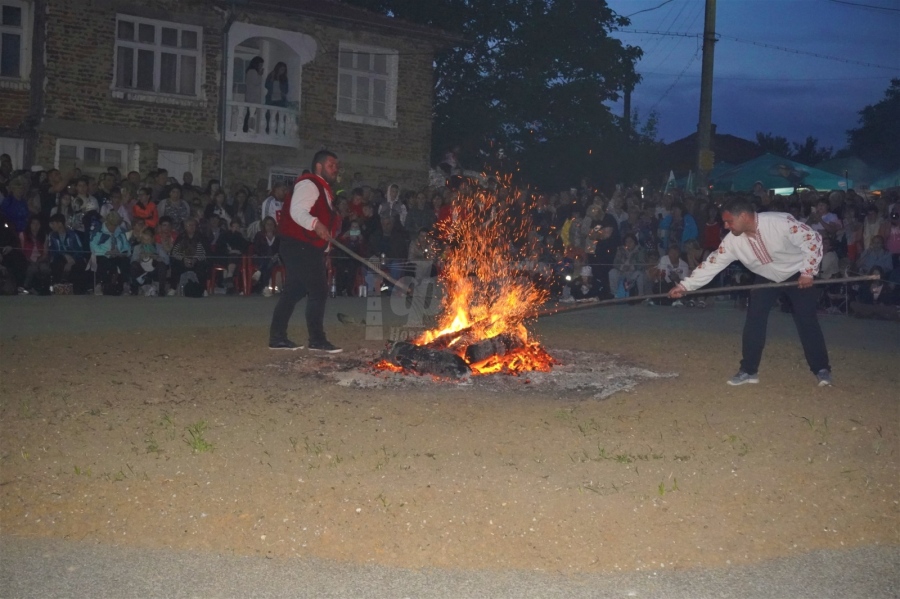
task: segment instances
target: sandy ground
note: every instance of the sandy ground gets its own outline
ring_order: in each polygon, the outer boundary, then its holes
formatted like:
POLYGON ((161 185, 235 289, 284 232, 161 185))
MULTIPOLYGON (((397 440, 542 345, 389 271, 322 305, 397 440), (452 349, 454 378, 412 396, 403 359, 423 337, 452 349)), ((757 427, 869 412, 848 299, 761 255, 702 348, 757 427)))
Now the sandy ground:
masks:
MULTIPOLYGON (((328 362, 315 362, 308 352, 273 353, 264 348, 273 299, 216 297, 207 299, 58 297, 0 299, 0 526, 4 535, 64 538, 142 547, 172 547, 237 555, 300 556, 401 566, 587 572, 675 569, 745 563, 820 549, 899 543, 900 326, 830 316, 823 322, 838 385, 819 389, 806 368, 789 315, 773 313, 760 384, 731 388, 723 383, 736 370, 742 314, 727 303, 704 311, 646 306, 605 308, 544 319, 535 326, 547 348, 614 353, 625 363, 679 376, 650 381, 601 401, 579 393, 498 392, 446 384, 406 389, 347 389, 330 381, 328 362)), ((337 323, 335 311, 364 315, 363 300, 339 299, 330 303, 327 328, 349 357, 367 355, 382 345, 365 339, 361 328, 337 323)), ((303 342, 301 319, 295 316, 296 339, 303 342)))

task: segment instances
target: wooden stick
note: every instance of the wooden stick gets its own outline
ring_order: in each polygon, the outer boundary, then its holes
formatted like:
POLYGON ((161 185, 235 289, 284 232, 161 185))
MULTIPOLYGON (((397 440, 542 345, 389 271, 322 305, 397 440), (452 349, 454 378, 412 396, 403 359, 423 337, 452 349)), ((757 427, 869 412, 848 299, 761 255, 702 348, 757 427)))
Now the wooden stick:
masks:
POLYGON ((329 240, 333 245, 346 253, 353 258, 364 264, 368 268, 399 288, 405 293, 408 294, 411 292, 411 288, 401 283, 379 268, 375 266, 368 260, 356 253, 340 242, 333 238, 329 240))
MULTIPOLYGON (((549 308, 538 311, 528 318, 534 318, 588 309, 610 305, 668 297, 668 293, 660 293, 632 297, 618 298, 588 302, 572 306, 549 308)), ((730 287, 708 288, 685 292, 687 295, 718 294, 725 294, 737 291, 750 291, 760 289, 794 287, 798 284, 796 280, 777 283, 770 283, 734 286, 730 287)), ((840 284, 856 282, 872 281, 878 279, 878 275, 866 275, 833 279, 814 279, 812 285, 840 284)))

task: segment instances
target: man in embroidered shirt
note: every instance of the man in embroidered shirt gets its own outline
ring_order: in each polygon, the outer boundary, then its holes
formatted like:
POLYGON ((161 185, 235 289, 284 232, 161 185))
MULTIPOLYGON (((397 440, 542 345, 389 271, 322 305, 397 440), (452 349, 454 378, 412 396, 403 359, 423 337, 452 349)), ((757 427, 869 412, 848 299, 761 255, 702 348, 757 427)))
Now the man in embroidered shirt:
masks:
POLYGON ((760 382, 757 373, 765 343, 768 314, 781 292, 787 292, 793 307, 793 316, 809 367, 816 376, 820 386, 831 385, 831 372, 825 340, 817 319, 816 308, 819 295, 812 286, 823 257, 821 236, 807 225, 801 223, 788 214, 775 212, 756 214, 751 203, 741 198, 734 198, 724 204, 722 216, 724 225, 730 232, 722 241, 718 249, 696 268, 691 275, 670 290, 669 296, 674 299, 683 297, 686 293, 703 287, 732 262, 738 260, 756 275, 758 283, 797 280, 797 287, 757 289, 751 292, 743 336, 741 370, 727 382, 732 385, 760 382))
POLYGON ((340 217, 336 210, 332 186, 337 182, 339 163, 335 153, 321 149, 312 160, 312 172, 297 178, 292 195, 285 198, 279 223, 279 252, 286 271, 285 287, 274 310, 270 328, 269 348, 276 349, 294 350, 303 348, 287 338, 287 327, 295 306, 302 299, 307 296, 306 317, 310 350, 337 353, 342 351, 327 340, 324 329, 324 317, 327 292, 326 254, 331 240, 341 229, 340 217))

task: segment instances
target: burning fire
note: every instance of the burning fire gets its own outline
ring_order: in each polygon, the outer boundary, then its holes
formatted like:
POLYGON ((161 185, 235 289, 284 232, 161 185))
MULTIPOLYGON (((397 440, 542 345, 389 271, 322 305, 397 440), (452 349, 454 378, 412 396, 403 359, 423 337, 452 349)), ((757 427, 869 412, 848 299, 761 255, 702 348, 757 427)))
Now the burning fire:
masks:
POLYGON ((467 362, 473 374, 514 373, 537 370, 548 371, 555 362, 537 341, 530 340, 524 323, 548 298, 548 292, 537 287, 531 279, 517 272, 517 258, 513 244, 525 245, 528 250, 529 212, 532 207, 524 197, 501 185, 498 191, 480 189, 468 193, 463 190, 453 200, 452 219, 437 224, 440 239, 445 247, 439 275, 445 294, 437 327, 424 333, 412 343, 418 346, 434 346, 452 351, 467 362), (504 339, 505 344, 495 343, 499 350, 488 357, 472 362, 466 351, 476 343, 504 339))

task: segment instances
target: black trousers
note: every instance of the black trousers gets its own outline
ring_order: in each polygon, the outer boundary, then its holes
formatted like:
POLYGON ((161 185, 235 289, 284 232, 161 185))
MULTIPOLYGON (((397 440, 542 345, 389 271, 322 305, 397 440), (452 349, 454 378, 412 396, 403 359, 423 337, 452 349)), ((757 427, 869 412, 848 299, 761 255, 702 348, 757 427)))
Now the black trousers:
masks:
MULTIPOLYGON (((756 289, 750 292, 749 304, 743 332, 741 370, 749 374, 757 374, 766 340, 768 316, 780 293, 786 293, 792 304, 793 310, 792 314, 810 371, 817 373, 824 368, 830 370, 828 354, 823 334, 817 318, 817 308, 820 292, 816 287, 801 289, 795 286, 783 288, 756 289)), ((773 282, 757 275, 755 283, 760 284, 773 282)), ((788 281, 796 281, 800 275, 796 275, 788 281)))
POLYGON ((327 293, 327 276, 324 250, 286 236, 281 236, 279 253, 286 272, 284 287, 273 313, 270 329, 270 342, 287 339, 287 328, 296 304, 306 296, 308 299, 305 312, 309 343, 320 343, 327 340, 324 329, 324 318, 327 293))

